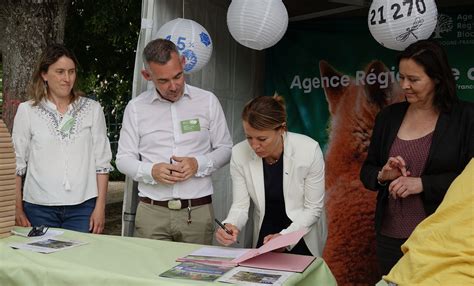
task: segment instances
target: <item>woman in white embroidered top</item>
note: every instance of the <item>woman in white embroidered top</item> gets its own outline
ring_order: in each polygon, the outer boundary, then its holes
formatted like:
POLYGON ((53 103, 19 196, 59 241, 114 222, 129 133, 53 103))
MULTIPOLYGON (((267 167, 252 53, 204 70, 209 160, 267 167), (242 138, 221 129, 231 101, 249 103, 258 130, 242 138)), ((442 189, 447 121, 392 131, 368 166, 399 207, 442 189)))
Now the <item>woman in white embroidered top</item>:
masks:
POLYGON ((230 234, 219 227, 215 235, 218 242, 224 245, 230 245, 237 241, 237 236, 247 222, 250 203, 251 200, 255 206, 253 216, 253 247, 258 247, 279 235, 306 228, 308 231, 300 242, 286 249, 289 253, 308 255, 321 256, 326 241, 327 233, 324 205, 324 165, 323 155, 318 142, 307 136, 286 131, 286 112, 282 96, 260 96, 246 104, 242 113, 243 127, 247 140, 241 142, 233 147, 230 168, 233 185, 233 202, 227 218, 223 221, 230 234))
POLYGON ((17 191, 16 214, 16 224, 20 226, 38 226, 42 225, 86 232, 101 233, 104 227, 105 217, 105 204, 108 180, 108 174, 112 169, 110 162, 112 156, 106 132, 105 118, 100 103, 82 96, 75 88, 77 60, 73 54, 62 45, 56 44, 48 47, 42 55, 34 73, 28 92, 31 99, 19 105, 15 118, 12 135, 16 154, 16 187, 17 191), (22 192, 22 178, 26 173, 26 177, 22 192))

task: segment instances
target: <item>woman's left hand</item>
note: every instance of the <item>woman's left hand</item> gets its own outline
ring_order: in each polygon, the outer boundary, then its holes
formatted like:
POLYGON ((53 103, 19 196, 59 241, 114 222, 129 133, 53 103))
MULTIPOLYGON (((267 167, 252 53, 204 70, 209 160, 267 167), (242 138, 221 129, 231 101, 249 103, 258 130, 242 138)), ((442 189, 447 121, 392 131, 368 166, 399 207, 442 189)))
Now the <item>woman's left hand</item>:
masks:
MULTIPOLYGON (((271 234, 264 237, 263 242, 263 244, 265 244, 269 242, 270 240, 279 236, 281 236, 281 234, 279 233, 274 233, 276 234, 271 234)), ((281 248, 273 250, 275 252, 284 252, 286 248, 284 247, 281 248)))
POLYGON ((105 208, 100 207, 96 206, 93 211, 90 218, 90 222, 89 231, 90 231, 95 234, 99 234, 103 232, 105 224, 105 208))
POLYGON ((421 193, 423 189, 421 178, 417 177, 409 177, 401 176, 391 182, 388 189, 390 194, 394 199, 399 198, 405 198, 411 195, 421 193))

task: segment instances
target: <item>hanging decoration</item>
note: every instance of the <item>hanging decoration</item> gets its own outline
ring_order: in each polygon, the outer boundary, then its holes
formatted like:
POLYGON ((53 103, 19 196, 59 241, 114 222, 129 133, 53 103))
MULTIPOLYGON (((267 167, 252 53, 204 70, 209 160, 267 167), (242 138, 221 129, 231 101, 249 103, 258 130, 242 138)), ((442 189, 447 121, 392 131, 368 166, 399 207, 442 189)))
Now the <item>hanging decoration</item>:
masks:
POLYGON ((274 45, 281 39, 287 30, 288 22, 288 14, 286 8, 281 0, 232 0, 227 13, 227 23, 229 31, 235 40, 241 44, 252 49, 259 50, 265 49, 274 45))
POLYGON ((369 10, 368 21, 369 29, 375 40, 385 47, 394 50, 403 50, 412 43, 422 39, 426 39, 430 37, 436 27, 438 15, 436 5, 434 0, 374 0, 371 5, 369 10))
POLYGON ((211 37, 205 28, 198 23, 192 20, 180 18, 178 18, 164 24, 158 31, 152 39, 162 38, 170 40, 176 45, 181 55, 185 57, 185 63, 184 72, 188 74, 198 71, 207 64, 212 54, 213 47, 211 37))

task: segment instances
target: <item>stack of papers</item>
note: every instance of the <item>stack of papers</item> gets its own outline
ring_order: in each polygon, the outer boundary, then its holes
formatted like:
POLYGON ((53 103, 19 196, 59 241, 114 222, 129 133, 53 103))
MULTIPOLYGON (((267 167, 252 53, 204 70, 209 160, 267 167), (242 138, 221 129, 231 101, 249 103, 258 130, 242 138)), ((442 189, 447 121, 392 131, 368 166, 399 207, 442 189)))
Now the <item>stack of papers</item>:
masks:
POLYGON ((0 121, 0 238, 6 237, 10 235, 10 231, 12 230, 15 223, 15 205, 16 193, 15 189, 16 177, 16 170, 15 153, 10 135, 4 123, 0 121))
POLYGON ((296 272, 302 272, 314 261, 315 257, 311 256, 298 255, 285 253, 271 252, 271 251, 291 245, 297 244, 300 239, 306 234, 307 230, 303 229, 294 232, 279 236, 271 240, 266 244, 257 249, 247 249, 216 247, 204 247, 199 249, 184 257, 178 258, 177 261, 184 262, 194 262, 211 265, 217 265, 230 267, 235 266, 245 266, 266 269, 278 270, 296 272))

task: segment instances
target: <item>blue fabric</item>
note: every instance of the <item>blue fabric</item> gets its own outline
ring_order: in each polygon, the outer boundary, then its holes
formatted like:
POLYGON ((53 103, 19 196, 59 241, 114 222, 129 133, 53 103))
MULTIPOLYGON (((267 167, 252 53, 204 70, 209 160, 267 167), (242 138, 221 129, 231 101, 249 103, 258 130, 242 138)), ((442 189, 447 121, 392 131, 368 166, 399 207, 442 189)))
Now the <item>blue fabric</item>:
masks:
POLYGON ((62 228, 82 232, 89 232, 89 219, 95 207, 96 201, 95 197, 77 205, 55 206, 45 206, 24 202, 24 211, 32 226, 36 226, 45 225, 43 226, 62 228))

